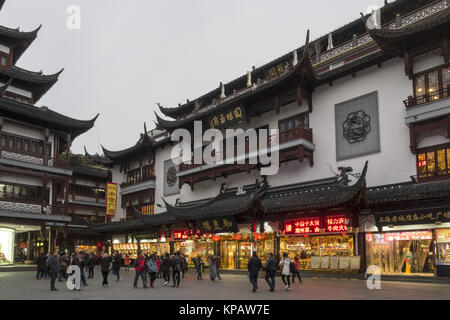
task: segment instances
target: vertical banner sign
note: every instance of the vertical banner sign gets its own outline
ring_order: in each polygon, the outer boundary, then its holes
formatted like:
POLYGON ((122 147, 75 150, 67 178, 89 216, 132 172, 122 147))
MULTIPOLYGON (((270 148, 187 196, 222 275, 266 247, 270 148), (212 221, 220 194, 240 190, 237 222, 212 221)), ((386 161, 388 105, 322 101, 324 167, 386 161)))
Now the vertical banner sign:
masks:
POLYGON ((107 183, 107 190, 106 213, 107 216, 111 217, 115 216, 116 210, 117 197, 117 193, 118 187, 116 183, 107 183))

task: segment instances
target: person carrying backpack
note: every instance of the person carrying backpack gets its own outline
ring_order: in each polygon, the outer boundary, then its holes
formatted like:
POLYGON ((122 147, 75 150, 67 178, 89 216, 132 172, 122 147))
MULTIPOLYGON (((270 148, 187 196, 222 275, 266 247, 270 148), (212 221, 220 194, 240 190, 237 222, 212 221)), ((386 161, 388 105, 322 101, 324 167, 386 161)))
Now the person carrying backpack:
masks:
POLYGON ((135 274, 134 285, 132 286, 136 289, 137 287, 137 283, 140 275, 143 283, 143 288, 146 289, 147 287, 146 271, 145 260, 140 251, 139 250, 137 258, 135 260, 134 265, 136 273, 135 274))
POLYGON ((150 278, 150 288, 154 288, 154 282, 156 278, 157 271, 158 271, 156 263, 156 258, 154 254, 152 254, 147 261, 147 268, 150 278))
POLYGON ((290 275, 292 267, 291 264, 291 260, 288 255, 287 253, 283 253, 283 258, 280 262, 280 266, 282 267, 282 272, 281 277, 283 282, 286 286, 286 290, 289 291, 291 290, 290 285, 290 275), (287 279, 287 283, 286 281, 287 279))
POLYGON ((266 274, 265 279, 269 286, 271 292, 274 292, 275 286, 275 281, 276 273, 278 268, 278 264, 277 260, 272 253, 269 253, 269 258, 266 265, 266 274))
POLYGON ((180 279, 180 274, 182 270, 183 266, 182 260, 180 256, 180 252, 178 251, 177 251, 172 259, 172 268, 173 274, 172 272, 173 282, 173 286, 171 287, 179 287, 180 279))

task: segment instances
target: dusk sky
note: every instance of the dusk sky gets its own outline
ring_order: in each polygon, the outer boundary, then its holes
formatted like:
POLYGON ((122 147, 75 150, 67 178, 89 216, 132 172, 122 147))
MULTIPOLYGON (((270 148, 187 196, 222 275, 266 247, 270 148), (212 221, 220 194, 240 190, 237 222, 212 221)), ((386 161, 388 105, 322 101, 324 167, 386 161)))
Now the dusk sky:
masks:
POLYGON ((154 116, 153 111, 157 111, 156 101, 167 107, 174 107, 188 99, 192 100, 219 86, 220 82, 227 82, 244 74, 254 66, 258 67, 302 45, 305 40, 306 30, 311 29, 311 41, 356 19, 372 5, 383 5, 384 0, 347 0, 343 1, 327 0, 310 1, 302 0, 180 0, 176 1, 170 0, 107 0, 7 0, 0 14, 1 24, 13 28, 19 27, 23 31, 30 31, 42 24, 38 37, 18 62, 18 66, 34 71, 42 70, 46 74, 52 74, 65 68, 58 82, 36 105, 44 105, 58 112, 79 119, 90 119, 100 112, 95 127, 78 138, 73 145, 73 152, 82 154, 85 145, 90 153, 101 152, 100 144, 111 150, 119 150, 135 144, 146 122, 148 130, 154 128, 154 116), (69 16, 66 9, 71 5, 77 5, 81 10, 81 30, 68 30, 66 23, 69 16))

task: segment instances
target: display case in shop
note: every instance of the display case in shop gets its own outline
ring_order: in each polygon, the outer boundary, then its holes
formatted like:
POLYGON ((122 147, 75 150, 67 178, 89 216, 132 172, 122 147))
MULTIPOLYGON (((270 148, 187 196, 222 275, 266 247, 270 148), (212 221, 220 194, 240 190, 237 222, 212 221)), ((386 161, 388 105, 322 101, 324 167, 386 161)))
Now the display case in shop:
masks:
POLYGON ((393 232, 369 234, 366 235, 366 249, 367 265, 375 265, 380 267, 382 274, 407 274, 434 273, 434 252, 433 233, 430 229, 426 231, 415 231, 393 232))
POLYGON ((450 277, 450 229, 436 229, 436 275, 439 276, 443 276, 450 277))
POLYGON ((77 252, 81 251, 85 253, 96 253, 98 252, 98 248, 97 246, 83 245, 76 245, 75 247, 75 251, 77 252))
POLYGON ((149 254, 155 254, 158 256, 162 256, 166 254, 164 253, 170 253, 170 243, 166 242, 142 242, 141 241, 140 246, 141 251, 144 251, 149 254))
POLYGON ((194 267, 194 260, 199 254, 206 265, 209 257, 214 254, 214 242, 210 240, 204 241, 198 241, 188 240, 186 241, 182 241, 174 242, 174 252, 179 251, 188 258, 188 267, 194 267))
POLYGON ((353 235, 329 235, 325 236, 309 236, 305 237, 293 236, 282 238, 280 240, 280 254, 287 253, 292 260, 297 256, 299 257, 299 270, 311 270, 311 261, 312 257, 330 257, 339 256, 349 257, 353 256, 353 235))
POLYGON ((113 250, 118 252, 122 257, 126 255, 127 255, 131 258, 129 259, 136 259, 137 255, 137 243, 121 243, 117 244, 113 244, 113 250))

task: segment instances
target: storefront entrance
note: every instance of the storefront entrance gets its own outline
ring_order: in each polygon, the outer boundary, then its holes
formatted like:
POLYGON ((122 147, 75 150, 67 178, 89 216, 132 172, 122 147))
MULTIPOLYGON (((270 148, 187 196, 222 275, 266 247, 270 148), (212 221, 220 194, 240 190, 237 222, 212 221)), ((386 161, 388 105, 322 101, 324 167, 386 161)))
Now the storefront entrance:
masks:
POLYGON ((311 261, 312 257, 331 257, 335 256, 342 257, 349 257, 354 255, 353 235, 328 235, 324 236, 289 236, 280 239, 280 254, 287 253, 292 260, 297 256, 299 257, 299 270, 311 270, 311 261))
POLYGON ((380 233, 370 234, 366 235, 367 265, 375 265, 380 267, 383 274, 410 274, 425 273, 432 274, 434 271, 434 250, 433 235, 432 231, 408 231, 406 232, 380 233))

